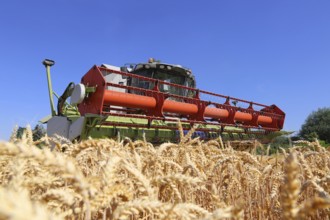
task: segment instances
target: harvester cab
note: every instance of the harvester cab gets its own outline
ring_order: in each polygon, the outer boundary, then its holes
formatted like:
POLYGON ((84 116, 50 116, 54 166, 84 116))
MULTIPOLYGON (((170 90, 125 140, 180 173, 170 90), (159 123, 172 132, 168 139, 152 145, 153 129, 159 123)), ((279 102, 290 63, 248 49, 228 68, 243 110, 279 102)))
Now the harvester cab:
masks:
POLYGON ((190 70, 179 65, 167 64, 151 59, 146 63, 141 63, 134 65, 119 67, 106 64, 99 66, 93 66, 82 78, 79 84, 70 83, 62 95, 58 97, 57 111, 55 111, 53 100, 53 94, 50 75, 50 68, 55 62, 47 59, 43 63, 46 67, 52 117, 44 122, 47 123, 47 133, 50 137, 56 134, 72 140, 81 140, 90 137, 97 138, 126 137, 137 139, 144 137, 151 142, 178 141, 179 135, 176 121, 181 120, 183 129, 187 131, 194 126, 196 131, 193 135, 198 136, 202 139, 211 139, 221 135, 223 139, 240 139, 245 138, 250 139, 263 134, 281 130, 285 119, 285 113, 275 105, 270 106, 196 89, 195 77, 190 70), (236 106, 238 102, 246 105, 246 107, 236 106))
MULTIPOLYGON (((195 88, 196 86, 195 78, 190 70, 179 65, 174 65, 162 63, 151 58, 150 58, 148 63, 144 63, 138 64, 131 70, 131 73, 141 76, 158 80, 173 84, 184 86, 191 88, 195 88)), ((167 84, 161 84, 159 87, 159 91, 163 92, 177 95, 182 96, 190 96, 193 94, 189 94, 189 90, 183 88, 177 87, 172 87, 167 84)), ((131 86, 136 87, 147 89, 153 89, 155 85, 153 82, 147 81, 140 78, 128 78, 130 79, 128 84, 131 86)))

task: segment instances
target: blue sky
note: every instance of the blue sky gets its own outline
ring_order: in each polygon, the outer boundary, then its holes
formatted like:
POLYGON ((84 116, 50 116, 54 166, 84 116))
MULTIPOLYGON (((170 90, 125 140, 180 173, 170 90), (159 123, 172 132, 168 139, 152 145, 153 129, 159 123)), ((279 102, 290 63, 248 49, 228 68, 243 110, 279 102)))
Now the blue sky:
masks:
POLYGON ((0 2, 0 83, 0 140, 7 140, 15 124, 22 126, 29 124, 33 126, 42 118, 50 113, 45 70, 41 63, 44 58, 54 59, 56 63, 52 70, 53 88, 58 93, 62 93, 69 82, 80 82, 80 78, 95 64, 107 63, 120 66, 126 63, 145 62, 150 56, 168 63, 180 64, 193 69, 197 82, 197 86, 201 89, 266 104, 277 104, 286 114, 285 130, 297 130, 312 111, 322 107, 330 107, 330 39, 330 1, 324 0, 313 1, 301 0, 228 0, 198 1, 178 0, 156 1, 142 0, 138 1, 74 0, 34 0, 24 1, 12 0, 0 2))

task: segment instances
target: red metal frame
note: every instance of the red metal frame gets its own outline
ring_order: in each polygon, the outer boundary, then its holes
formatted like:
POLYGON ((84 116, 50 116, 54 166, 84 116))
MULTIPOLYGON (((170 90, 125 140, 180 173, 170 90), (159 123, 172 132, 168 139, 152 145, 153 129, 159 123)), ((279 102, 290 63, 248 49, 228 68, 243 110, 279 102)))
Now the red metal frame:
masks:
MULTIPOLYGON (((144 118, 148 120, 148 125, 142 125, 122 123, 123 126, 132 127, 156 127, 151 125, 152 120, 174 121, 166 116, 180 117, 182 121, 192 124, 197 123, 202 124, 219 125, 222 129, 226 126, 236 126, 246 129, 261 129, 265 131, 273 131, 282 130, 286 114, 275 105, 270 106, 205 91, 141 76, 96 66, 95 66, 83 76, 81 82, 88 87, 95 87, 96 91, 92 93, 78 106, 82 116, 88 113, 103 115, 110 115, 135 118, 144 118), (154 89, 144 89, 125 85, 121 85, 106 81, 102 73, 110 73, 138 79, 154 83, 154 89), (196 95, 193 97, 185 97, 161 92, 159 89, 160 84, 171 86, 192 91, 196 95), (225 99, 224 103, 213 102, 199 99, 201 94, 212 96, 212 97, 225 99), (119 92, 105 89, 109 86, 126 89, 128 91, 140 91, 143 95, 119 92), (235 101, 248 104, 249 108, 241 108, 230 104, 231 101, 235 101), (115 109, 122 113, 110 112, 115 109), (131 112, 138 112, 141 114, 128 114, 131 112), (182 100, 180 101, 169 100, 169 98, 182 100), (255 108, 260 108, 260 110, 255 110, 255 108), (117 108, 119 107, 127 107, 125 108, 117 108)), ((164 127, 172 129, 170 125, 164 127)), ((118 122, 111 124, 118 125, 118 122)))

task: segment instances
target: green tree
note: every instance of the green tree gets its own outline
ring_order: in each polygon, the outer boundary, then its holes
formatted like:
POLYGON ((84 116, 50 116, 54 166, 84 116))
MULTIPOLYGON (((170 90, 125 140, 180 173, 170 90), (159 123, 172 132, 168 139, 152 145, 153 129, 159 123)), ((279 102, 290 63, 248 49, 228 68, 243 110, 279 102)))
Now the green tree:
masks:
POLYGON ((330 108, 321 108, 316 111, 312 112, 307 118, 304 124, 303 124, 299 133, 300 136, 308 140, 313 140, 314 138, 318 138, 328 143, 330 143, 330 108))
MULTIPOLYGON (((32 131, 33 135, 33 141, 36 141, 40 139, 45 136, 46 132, 45 128, 40 124, 37 124, 32 131)), ((19 127, 17 131, 17 133, 16 137, 19 139, 20 139, 24 136, 23 135, 27 128, 25 127, 19 127)))
POLYGON ((46 132, 45 128, 40 124, 37 124, 33 130, 33 141, 36 141, 40 139, 45 136, 46 132))
POLYGON ((279 151, 280 147, 286 149, 284 148, 289 148, 291 146, 290 137, 287 135, 280 135, 282 136, 278 136, 274 138, 270 144, 270 152, 268 153, 273 154, 277 152, 275 151, 279 151))

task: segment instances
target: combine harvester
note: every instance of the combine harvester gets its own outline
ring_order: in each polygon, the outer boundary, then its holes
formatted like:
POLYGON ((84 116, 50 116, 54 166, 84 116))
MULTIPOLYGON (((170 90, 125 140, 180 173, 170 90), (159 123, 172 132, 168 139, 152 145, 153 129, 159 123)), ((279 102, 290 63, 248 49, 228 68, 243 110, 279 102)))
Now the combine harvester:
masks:
POLYGON ((140 139, 144 136, 149 142, 158 143, 167 141, 178 142, 179 136, 177 121, 180 120, 185 132, 195 126, 193 137, 199 136, 203 140, 215 138, 221 135, 224 140, 251 139, 278 131, 283 128, 285 113, 275 105, 270 106, 197 89, 194 76, 190 70, 179 65, 173 65, 159 62, 152 59, 145 63, 121 67, 117 67, 110 65, 93 66, 82 78, 79 84, 70 83, 62 95, 58 96, 57 112, 55 109, 53 99, 54 94, 51 83, 50 68, 55 62, 47 59, 42 62, 46 68, 51 109, 51 116, 41 121, 47 124, 47 133, 50 137, 56 134, 72 140, 83 140, 89 137, 96 138, 110 138, 119 136, 134 139, 140 139), (66 101, 70 97, 70 104, 66 101))

